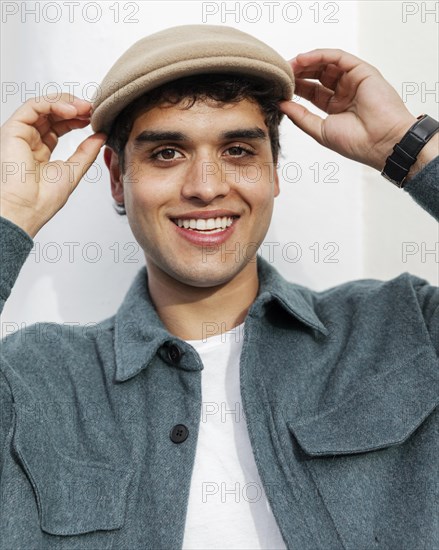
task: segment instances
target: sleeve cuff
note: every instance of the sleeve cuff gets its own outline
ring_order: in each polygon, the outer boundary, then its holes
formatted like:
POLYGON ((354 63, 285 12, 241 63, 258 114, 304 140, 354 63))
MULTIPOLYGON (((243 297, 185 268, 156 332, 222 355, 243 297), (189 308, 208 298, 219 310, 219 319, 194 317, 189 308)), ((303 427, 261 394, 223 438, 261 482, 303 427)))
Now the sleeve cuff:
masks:
POLYGON ((0 216, 0 230, 1 234, 0 241, 0 298, 6 300, 9 296, 22 267, 30 253, 33 247, 34 243, 33 239, 21 228, 6 218, 0 216))
POLYGON ((414 200, 425 210, 432 215, 435 219, 439 221, 439 155, 431 161, 421 170, 404 186, 403 190, 409 193, 414 200))

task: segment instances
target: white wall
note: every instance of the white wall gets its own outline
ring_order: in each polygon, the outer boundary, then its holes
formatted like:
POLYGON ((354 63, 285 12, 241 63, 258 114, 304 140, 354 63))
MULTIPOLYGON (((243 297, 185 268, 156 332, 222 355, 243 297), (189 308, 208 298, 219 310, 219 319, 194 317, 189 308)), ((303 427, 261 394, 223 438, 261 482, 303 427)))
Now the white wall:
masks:
MULTIPOLYGON (((439 121, 439 34, 438 30, 439 16, 439 2, 387 2, 359 2, 359 50, 362 56, 377 67, 403 98, 409 110, 416 116, 426 112, 439 121)), ((366 276, 389 279, 404 271, 416 274, 439 286, 439 225, 414 202, 409 195, 377 176, 375 170, 364 168, 363 179, 363 250, 364 272, 366 276), (412 250, 414 254, 406 254, 412 250)))
MULTIPOLYGON (((436 16, 421 14, 420 5, 432 6, 434 2, 321 2, 149 2, 83 2, 69 15, 70 2, 17 2, 2 2, 3 35, 2 40, 2 122, 27 97, 58 89, 66 91, 75 84, 75 95, 88 99, 114 61, 135 41, 146 35, 170 26, 189 23, 228 24, 253 34, 271 45, 287 58, 318 47, 342 48, 375 64, 400 92, 404 81, 433 88, 438 78, 436 16), (415 13, 402 22, 403 3, 415 13), (25 11, 34 9, 40 20, 25 11), (115 21, 117 5, 120 21, 115 21)), ((385 279, 408 270, 438 285, 438 263, 432 254, 422 260, 421 253, 406 263, 402 262, 401 247, 404 241, 424 243, 431 249, 438 240, 438 226, 406 193, 399 191, 376 173, 321 147, 287 121, 282 124, 281 194, 276 200, 274 217, 262 254, 268 258, 268 249, 274 250, 274 265, 291 280, 320 290, 348 280, 369 277, 385 279), (300 260, 291 262, 300 248, 300 260)), ((36 247, 21 272, 4 312, 2 324, 3 335, 27 322, 45 321, 95 323, 115 312, 138 269, 143 265, 143 256, 130 231, 127 220, 114 214, 107 170, 100 155, 98 165, 78 187, 63 210, 44 227, 35 238, 36 247), (97 250, 102 255, 98 261, 92 261, 97 250)), ((407 105, 415 115, 425 111, 438 118, 438 99, 430 94, 425 101, 420 92, 411 96, 407 105)), ((90 130, 84 129, 65 136, 55 152, 55 157, 66 158, 90 130)))

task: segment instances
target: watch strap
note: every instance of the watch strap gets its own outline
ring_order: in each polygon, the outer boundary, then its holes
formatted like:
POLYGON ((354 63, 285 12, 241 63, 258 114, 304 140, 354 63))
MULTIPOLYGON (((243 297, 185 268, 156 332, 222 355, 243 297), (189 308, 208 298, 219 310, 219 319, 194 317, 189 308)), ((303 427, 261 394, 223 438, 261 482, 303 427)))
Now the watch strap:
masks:
POLYGON ((421 150, 439 129, 439 123, 428 115, 424 114, 419 116, 417 121, 411 126, 400 142, 395 145, 392 153, 387 159, 383 170, 381 174, 387 179, 402 189, 405 179, 412 165, 416 162, 417 156, 421 150))

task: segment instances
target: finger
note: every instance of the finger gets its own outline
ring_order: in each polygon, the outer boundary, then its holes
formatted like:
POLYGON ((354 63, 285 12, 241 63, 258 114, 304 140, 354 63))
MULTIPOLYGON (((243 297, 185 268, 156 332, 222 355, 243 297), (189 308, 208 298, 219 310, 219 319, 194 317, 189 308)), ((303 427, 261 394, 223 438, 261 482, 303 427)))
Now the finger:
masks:
POLYGON ((53 132, 58 137, 71 130, 77 128, 82 128, 88 125, 88 121, 78 120, 74 119, 58 123, 58 129, 55 125, 55 131, 51 125, 47 130, 44 136, 33 126, 21 122, 11 121, 6 128, 6 124, 4 128, 5 135, 8 135, 12 138, 19 138, 26 142, 30 148, 34 153, 38 153, 42 160, 49 160, 46 157, 47 152, 43 146, 44 151, 42 151, 42 144, 47 145, 53 143, 54 139, 53 137, 49 137, 49 143, 44 138, 49 132, 53 132))
POLYGON ((94 161, 96 158, 101 148, 104 144, 107 138, 107 135, 103 133, 97 133, 88 137, 79 145, 74 153, 68 158, 67 162, 72 164, 74 168, 73 186, 76 187, 82 177, 94 161))
POLYGON ((336 65, 339 68, 344 71, 350 71, 361 64, 367 64, 365 61, 341 49, 316 49, 309 52, 302 53, 297 55, 294 60, 299 66, 317 69, 325 65, 332 64, 336 65))
POLYGON ((345 73, 333 65, 328 65, 327 69, 323 72, 319 80, 320 80, 321 84, 332 91, 336 91, 338 85, 341 79, 345 73))
POLYGON ((320 78, 325 72, 328 73, 329 71, 333 72, 337 71, 338 74, 342 74, 346 72, 341 69, 333 64, 322 64, 324 65, 311 66, 307 66, 295 65, 294 72, 296 76, 304 78, 320 78))
POLYGON ((42 141, 48 148, 51 154, 56 146, 60 137, 69 132, 75 129, 85 128, 90 122, 82 120, 75 119, 71 119, 73 120, 63 121, 55 124, 51 127, 49 127, 45 134, 40 137, 42 141))
POLYGON ((323 144, 322 134, 323 122, 322 118, 310 112, 309 110, 302 106, 290 101, 284 101, 279 103, 280 108, 295 125, 312 137, 319 143, 323 144))
POLYGON ((86 116, 78 116, 74 118, 66 120, 58 117, 47 116, 43 116, 33 125, 40 133, 43 137, 48 131, 54 130, 58 136, 60 136, 67 132, 69 127, 69 124, 73 124, 73 121, 83 121, 87 122, 83 125, 77 127, 83 127, 90 123, 90 116, 88 115, 86 116), (65 132, 62 131, 63 128, 67 128, 65 132))
POLYGON ((40 117, 47 117, 51 115, 55 117, 59 117, 59 120, 90 114, 91 104, 87 101, 68 94, 61 94, 58 96, 54 96, 39 97, 28 100, 16 110, 9 120, 19 121, 31 125, 38 123, 42 120, 40 117))
POLYGON ((47 147, 48 151, 44 151, 43 154, 47 155, 50 159, 50 155, 53 151, 58 143, 58 138, 57 134, 53 131, 49 130, 43 137, 42 135, 42 140, 43 144, 47 147))
POLYGON ((300 78, 317 79, 326 87, 334 90, 339 80, 345 73, 344 71, 335 65, 329 64, 330 65, 325 65, 316 70, 315 68, 311 70, 307 67, 296 66, 293 70, 296 78, 300 78))
POLYGON ((315 50, 306 54, 299 54, 295 59, 297 77, 302 78, 317 78, 325 85, 325 81, 332 88, 330 80, 334 76, 339 78, 335 84, 338 94, 345 95, 351 95, 365 79, 371 76, 382 76, 375 67, 352 55, 342 50, 315 50), (323 76, 324 72, 329 70, 328 81, 323 76))
POLYGON ((20 122, 14 121, 10 121, 10 123, 4 125, 3 129, 4 133, 8 138, 8 140, 14 138, 19 138, 27 143, 31 150, 37 149, 41 144, 41 135, 37 129, 33 126, 28 125, 20 122))
POLYGON ((306 80, 298 79, 296 81, 295 94, 313 103, 317 107, 323 111, 327 112, 328 106, 334 99, 335 93, 327 88, 315 82, 311 82, 306 80))
POLYGON ((317 79, 327 88, 335 91, 336 88, 342 76, 346 73, 334 65, 330 64, 320 71, 305 71, 301 72, 296 75, 296 79, 298 78, 317 79))
POLYGON ((67 133, 71 131, 76 129, 83 128, 89 125, 89 121, 85 120, 77 119, 73 119, 62 121, 55 123, 51 126, 49 126, 44 134, 42 132, 42 139, 49 132, 53 132, 59 137, 61 137, 67 133))

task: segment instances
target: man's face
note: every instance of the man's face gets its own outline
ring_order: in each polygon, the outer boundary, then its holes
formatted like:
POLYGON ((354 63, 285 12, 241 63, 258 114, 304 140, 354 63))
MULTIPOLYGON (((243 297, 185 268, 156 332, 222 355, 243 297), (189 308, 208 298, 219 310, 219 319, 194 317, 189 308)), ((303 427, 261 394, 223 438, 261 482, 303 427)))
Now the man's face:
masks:
POLYGON ((113 196, 118 202, 124 202, 130 226, 136 239, 144 251, 149 270, 168 274, 173 279, 185 284, 197 287, 212 287, 228 282, 244 269, 256 271, 255 254, 266 234, 271 218, 274 198, 279 193, 278 180, 274 167, 267 125, 259 106, 249 100, 222 105, 210 101, 198 101, 188 110, 179 105, 159 105, 138 116, 134 122, 125 150, 125 173, 111 180, 113 196))

